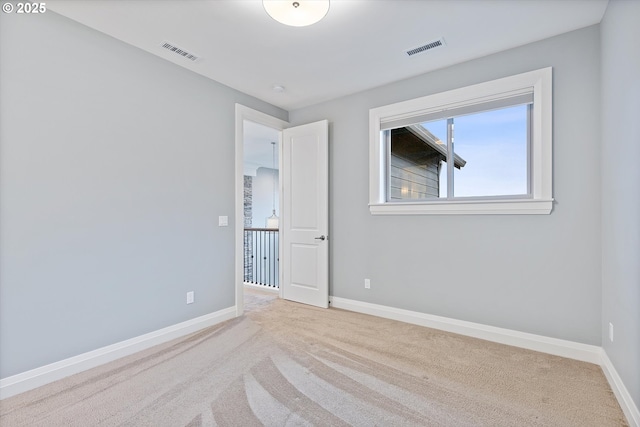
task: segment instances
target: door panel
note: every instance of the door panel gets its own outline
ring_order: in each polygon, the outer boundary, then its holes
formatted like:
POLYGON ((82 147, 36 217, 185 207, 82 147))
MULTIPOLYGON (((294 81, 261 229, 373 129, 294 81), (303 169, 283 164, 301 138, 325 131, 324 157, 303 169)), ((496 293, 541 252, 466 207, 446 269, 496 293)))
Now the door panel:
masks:
POLYGON ((283 130, 282 163, 282 217, 281 226, 283 279, 282 284, 283 298, 290 300, 321 307, 328 308, 328 121, 323 121, 283 130))
POLYGON ((308 245, 292 244, 291 275, 291 286, 315 289, 317 288, 317 269, 318 271, 317 260, 319 255, 317 246, 308 245))
POLYGON ((318 150, 317 141, 313 135, 306 135, 302 137, 292 137, 290 143, 291 147, 291 198, 294 202, 291 206, 291 227, 296 230, 317 230, 319 226, 318 223, 318 201, 314 189, 318 188, 318 174, 315 165, 318 150))

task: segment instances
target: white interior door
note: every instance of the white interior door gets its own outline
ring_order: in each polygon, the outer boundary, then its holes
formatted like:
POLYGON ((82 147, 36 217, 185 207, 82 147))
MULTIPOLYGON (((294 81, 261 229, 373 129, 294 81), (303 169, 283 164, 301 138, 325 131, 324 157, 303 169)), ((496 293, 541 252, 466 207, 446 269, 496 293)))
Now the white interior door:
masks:
POLYGON ((328 146, 328 121, 317 122, 283 130, 282 148, 281 191, 281 235, 282 297, 286 299, 325 308, 328 306, 328 146))

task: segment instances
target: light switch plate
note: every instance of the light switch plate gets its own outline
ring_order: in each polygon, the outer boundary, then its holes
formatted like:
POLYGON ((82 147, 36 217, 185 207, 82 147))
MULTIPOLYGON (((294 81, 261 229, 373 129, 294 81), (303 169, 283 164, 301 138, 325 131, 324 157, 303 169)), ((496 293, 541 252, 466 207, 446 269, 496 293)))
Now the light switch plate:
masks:
POLYGON ((219 216, 219 226, 228 226, 228 216, 219 216))

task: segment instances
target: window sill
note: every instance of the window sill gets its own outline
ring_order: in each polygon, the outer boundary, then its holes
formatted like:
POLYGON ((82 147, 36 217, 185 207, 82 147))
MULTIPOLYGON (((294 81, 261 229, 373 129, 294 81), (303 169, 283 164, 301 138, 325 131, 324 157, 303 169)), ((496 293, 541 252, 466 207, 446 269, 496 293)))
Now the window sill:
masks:
POLYGON ((503 214, 512 215, 516 214, 535 215, 541 215, 550 214, 553 203, 553 199, 548 200, 534 199, 502 199, 498 200, 468 200, 421 202, 387 203, 371 204, 369 206, 371 215, 498 215, 503 214))

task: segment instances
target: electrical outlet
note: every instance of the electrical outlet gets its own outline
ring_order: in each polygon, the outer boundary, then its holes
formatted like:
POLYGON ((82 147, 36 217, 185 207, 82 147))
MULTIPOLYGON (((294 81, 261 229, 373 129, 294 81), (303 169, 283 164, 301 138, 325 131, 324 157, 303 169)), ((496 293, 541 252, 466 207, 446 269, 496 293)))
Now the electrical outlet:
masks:
POLYGON ((370 279, 364 279, 364 285, 365 289, 370 289, 370 279))
POLYGON ((186 297, 186 302, 187 304, 191 304, 194 303, 194 291, 188 291, 186 297))
POLYGON ((609 338, 612 343, 614 340, 614 328, 612 323, 609 323, 609 338))

